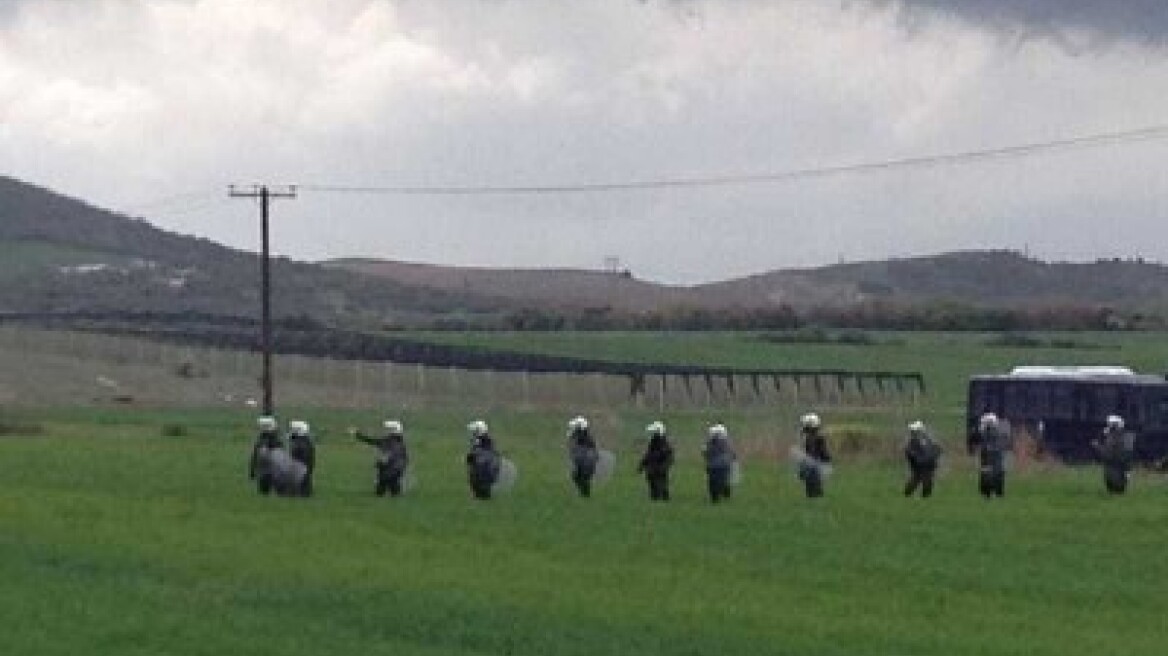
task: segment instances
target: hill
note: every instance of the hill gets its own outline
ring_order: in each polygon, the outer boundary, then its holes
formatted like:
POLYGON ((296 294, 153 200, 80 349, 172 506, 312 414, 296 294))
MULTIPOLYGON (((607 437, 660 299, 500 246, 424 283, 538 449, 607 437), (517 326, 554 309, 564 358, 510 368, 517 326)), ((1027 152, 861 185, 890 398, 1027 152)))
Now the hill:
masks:
POLYGON ((472 295, 509 299, 518 302, 556 308, 608 306, 622 310, 633 311, 681 305, 714 303, 715 298, 700 302, 694 288, 661 284, 639 280, 623 273, 574 269, 530 269, 463 267, 371 259, 338 259, 323 263, 327 267, 358 272, 392 280, 398 283, 472 295))
POLYGON ((682 306, 712 309, 772 307, 785 304, 798 309, 852 306, 876 301, 909 305, 946 301, 986 307, 1018 308, 1023 307, 1098 306, 1151 310, 1168 307, 1168 266, 1139 260, 1103 260, 1087 263, 1045 262, 1010 251, 966 251, 919 257, 781 270, 719 282, 693 286, 670 286, 639 280, 627 274, 580 270, 500 269, 466 268, 374 260, 333 260, 327 266, 384 277, 401 284, 508 299, 518 303, 561 307, 609 307, 620 310, 655 311, 682 306))
POLYGON ((781 270, 701 287, 702 292, 747 303, 786 302, 797 306, 820 305, 844 305, 877 300, 907 303, 950 301, 992 307, 1091 305, 1150 309, 1168 306, 1168 266, 1141 260, 1101 260, 1085 263, 1040 261, 1012 251, 964 251, 931 256, 834 265, 817 268, 781 270))
MULTIPOLYGON (((229 317, 256 317, 259 303, 258 263, 255 254, 229 248, 204 239, 161 230, 141 220, 113 213, 11 178, 0 178, 0 306, 3 313, 90 314, 126 312, 229 317)), ((410 286, 387 279, 375 279, 341 270, 277 257, 273 262, 273 313, 278 317, 309 316, 325 323, 377 325, 451 313, 490 313, 501 303, 410 286)))

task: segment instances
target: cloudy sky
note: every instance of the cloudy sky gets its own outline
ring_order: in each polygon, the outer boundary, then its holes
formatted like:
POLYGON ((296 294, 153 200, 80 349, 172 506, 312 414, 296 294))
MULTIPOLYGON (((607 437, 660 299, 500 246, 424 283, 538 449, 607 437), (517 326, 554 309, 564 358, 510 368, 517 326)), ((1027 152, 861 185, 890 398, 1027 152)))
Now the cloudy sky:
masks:
POLYGON ((987 247, 1024 249, 1050 260, 1139 255, 1168 261, 1168 137, 995 159, 739 185, 573 193, 430 196, 334 192, 319 187, 554 186, 766 174, 970 151, 1168 125, 1168 4, 1160 0, 677 0, 450 0, 0 0, 0 172, 144 218, 162 227, 254 250, 257 242, 254 204, 225 197, 228 183, 301 184, 301 196, 274 207, 275 250, 302 259, 360 256, 470 265, 600 268, 607 256, 617 256, 640 277, 673 282, 697 282, 793 266, 987 247))

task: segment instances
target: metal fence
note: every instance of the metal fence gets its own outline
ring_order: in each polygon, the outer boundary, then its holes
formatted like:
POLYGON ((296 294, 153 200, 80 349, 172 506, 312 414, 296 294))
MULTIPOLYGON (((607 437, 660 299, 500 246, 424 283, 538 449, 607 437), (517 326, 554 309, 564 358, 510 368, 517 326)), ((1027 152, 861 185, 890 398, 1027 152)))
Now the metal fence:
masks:
MULTIPOLYGON (((916 406, 918 390, 892 387, 864 388, 856 381, 827 376, 780 384, 746 377, 683 378, 675 376, 648 376, 642 391, 634 395, 628 377, 599 374, 546 374, 476 371, 377 361, 340 360, 279 354, 272 360, 276 399, 279 405, 313 406, 357 409, 455 407, 484 411, 498 408, 578 410, 636 408, 659 411, 710 408, 761 408, 793 410, 803 407, 880 408, 916 406)), ((0 325, 0 402, 35 404, 50 397, 59 402, 205 406, 253 405, 259 397, 261 361, 257 352, 190 346, 122 336, 0 325)))

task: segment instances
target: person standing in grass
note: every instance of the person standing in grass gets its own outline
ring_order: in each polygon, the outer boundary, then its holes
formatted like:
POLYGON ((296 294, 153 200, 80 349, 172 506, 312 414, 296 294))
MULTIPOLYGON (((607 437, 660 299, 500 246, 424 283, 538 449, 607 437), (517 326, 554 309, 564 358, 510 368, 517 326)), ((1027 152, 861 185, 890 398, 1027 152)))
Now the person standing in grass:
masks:
POLYGON ((1102 436, 1093 443, 1103 465, 1105 490, 1110 494, 1125 494, 1134 457, 1134 443, 1135 437, 1132 433, 1125 431, 1125 422, 1121 416, 1111 415, 1106 418, 1105 427, 1102 436))
POLYGON ((667 436, 665 425, 660 421, 655 421, 645 428, 649 438, 646 451, 640 461, 637 472, 643 472, 648 483, 650 499, 656 501, 668 501, 670 497, 669 488, 669 473, 674 461, 674 450, 667 436))
POLYGON ((722 423, 716 423, 708 428, 706 441, 702 448, 702 452, 706 467, 709 497, 712 503, 717 503, 725 499, 729 499, 731 490, 731 472, 737 458, 729 439, 728 431, 722 423))
POLYGON ((260 416, 257 421, 258 434, 253 444, 249 467, 249 479, 256 482, 258 491, 261 495, 269 495, 273 489, 273 475, 270 454, 273 450, 283 449, 283 443, 279 434, 279 428, 277 420, 271 416, 260 416))
POLYGON ((315 466, 315 454, 316 448, 310 432, 309 424, 304 421, 298 420, 289 422, 289 436, 288 443, 290 456, 295 460, 303 464, 305 468, 305 474, 301 482, 298 496, 308 497, 312 495, 314 490, 313 477, 315 466))
POLYGON ((806 496, 811 499, 824 496, 824 488, 825 468, 831 463, 832 458, 828 449, 826 437, 822 428, 822 421, 818 414, 810 413, 803 416, 800 421, 800 449, 802 453, 802 457, 798 464, 798 476, 804 483, 806 496))
POLYGON ((467 425, 467 429, 470 435, 470 446, 465 459, 467 468, 468 480, 471 491, 475 499, 484 500, 490 500, 492 492, 492 487, 498 478, 501 466, 501 457, 489 432, 489 428, 485 421, 476 420, 467 425))
POLYGON ((375 492, 376 496, 384 496, 387 492, 394 498, 402 493, 402 481, 409 462, 408 452, 404 439, 404 428, 399 420, 385 420, 383 424, 383 434, 380 438, 366 436, 356 429, 350 429, 350 433, 357 440, 375 447, 377 451, 376 464, 375 492))
POLYGON ((919 486, 922 498, 930 497, 933 489, 935 474, 942 450, 940 446, 929 433, 924 423, 920 421, 913 421, 908 428, 908 436, 904 448, 904 453, 909 466, 910 476, 904 490, 904 496, 911 497, 919 486))
POLYGON ((978 427, 967 437, 967 449, 971 455, 977 454, 979 462, 979 492, 987 499, 1004 497, 1006 473, 1006 457, 1012 446, 1009 431, 995 414, 987 412, 980 417, 978 427))
POLYGON ((590 497, 592 480, 595 475, 599 458, 599 450, 596 442, 591 433, 588 420, 582 416, 577 416, 568 422, 568 452, 572 467, 571 477, 581 497, 586 498, 590 497))

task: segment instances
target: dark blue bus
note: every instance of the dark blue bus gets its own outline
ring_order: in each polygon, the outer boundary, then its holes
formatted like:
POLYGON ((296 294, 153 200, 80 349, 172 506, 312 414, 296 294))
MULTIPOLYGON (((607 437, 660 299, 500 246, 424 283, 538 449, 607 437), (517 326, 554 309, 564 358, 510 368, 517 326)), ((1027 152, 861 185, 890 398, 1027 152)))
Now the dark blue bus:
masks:
POLYGON ((1126 368, 1088 366, 1084 367, 1019 367, 1004 375, 981 375, 970 378, 967 411, 967 431, 975 430, 981 414, 991 412, 1008 421, 1014 429, 1022 428, 1039 440, 1041 451, 1069 463, 1085 463, 1096 459, 1091 442, 1100 436, 1107 416, 1114 414, 1122 417, 1128 430, 1136 435, 1136 460, 1147 463, 1159 462, 1168 456, 1168 381, 1164 376, 1137 374, 1126 368))

